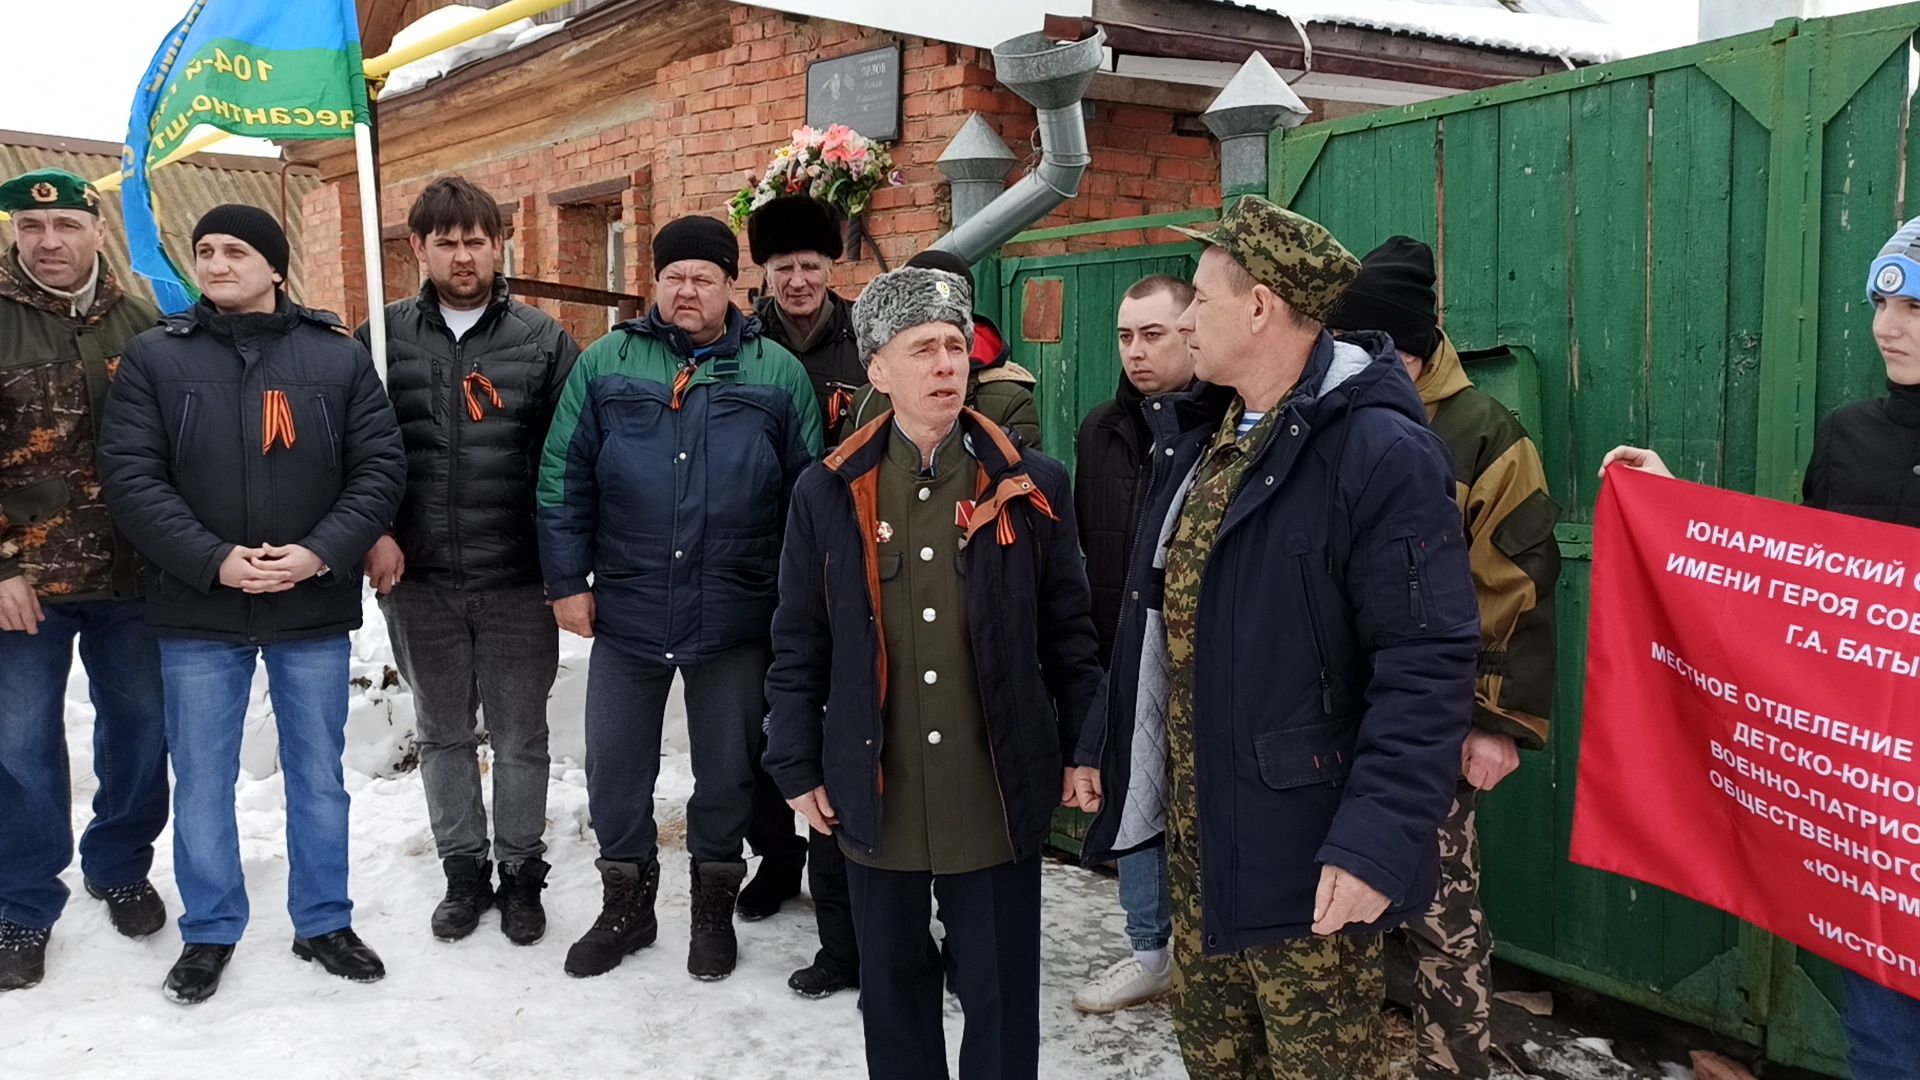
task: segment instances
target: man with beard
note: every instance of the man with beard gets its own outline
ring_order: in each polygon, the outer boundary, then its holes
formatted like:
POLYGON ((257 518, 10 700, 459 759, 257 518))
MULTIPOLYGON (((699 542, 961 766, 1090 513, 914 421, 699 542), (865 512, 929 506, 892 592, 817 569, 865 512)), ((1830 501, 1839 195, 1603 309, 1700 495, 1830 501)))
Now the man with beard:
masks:
POLYGON ((427 278, 418 296, 387 305, 388 389, 409 457, 407 489, 392 530, 375 544, 366 568, 388 622, 397 665, 416 698, 421 777, 448 890, 430 918, 434 937, 447 942, 470 935, 485 909, 500 907, 502 933, 517 945, 533 944, 544 934, 545 845, 548 752, 547 697, 557 670, 558 633, 542 589, 534 522, 534 488, 545 436, 578 348, 554 318, 510 296, 498 266, 505 232, 497 205, 487 193, 458 176, 429 183, 408 213, 411 246, 427 278), (492 751, 494 834, 490 860, 475 729, 477 707, 485 722, 492 751))

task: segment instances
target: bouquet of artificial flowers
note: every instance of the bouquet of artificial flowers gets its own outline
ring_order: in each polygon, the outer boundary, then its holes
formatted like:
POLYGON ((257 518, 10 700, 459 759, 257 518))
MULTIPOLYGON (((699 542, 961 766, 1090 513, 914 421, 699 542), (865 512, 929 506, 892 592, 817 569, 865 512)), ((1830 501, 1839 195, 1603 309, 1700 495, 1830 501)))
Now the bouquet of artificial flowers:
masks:
POLYGON ((748 216, 767 202, 782 195, 807 194, 824 201, 841 211, 849 219, 858 219, 868 208, 876 190, 905 183, 900 171, 894 170, 886 148, 842 124, 821 130, 808 126, 793 131, 790 143, 779 148, 761 175, 747 174, 745 186, 731 199, 729 221, 736 232, 744 230, 748 216))

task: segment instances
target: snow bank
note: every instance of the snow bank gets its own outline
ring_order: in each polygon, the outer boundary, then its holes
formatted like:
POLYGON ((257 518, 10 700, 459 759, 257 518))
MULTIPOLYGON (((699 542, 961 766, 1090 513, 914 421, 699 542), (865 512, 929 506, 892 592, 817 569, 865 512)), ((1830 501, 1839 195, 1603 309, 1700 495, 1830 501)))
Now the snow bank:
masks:
MULTIPOLYGON (((802 900, 771 920, 740 924, 741 967, 723 983, 696 983, 685 974, 689 870, 683 847, 685 802, 693 787, 679 695, 669 701, 667 750, 655 802, 663 839, 659 942, 600 979, 575 980, 561 971, 566 949, 594 921, 600 897, 583 770, 556 760, 548 787, 549 933, 533 947, 515 948, 500 935, 494 914, 465 942, 438 943, 428 931, 428 916, 444 887, 417 772, 373 776, 350 763, 352 883, 355 928, 384 958, 390 975, 376 985, 347 984, 289 955, 284 789, 259 730, 235 795, 253 919, 214 1000, 190 1009, 169 1004, 158 989, 181 944, 173 925, 141 942, 113 934, 101 905, 83 896, 77 865, 62 877, 76 895, 51 939, 45 983, 0 997, 0 1072, 9 1080, 180 1077, 272 1077, 277 1080, 396 1078, 646 1077, 652 1080, 830 1080, 864 1076, 861 1028, 853 994, 807 1002, 785 988, 787 974, 810 961, 817 944, 810 905, 802 900)), ((1168 1080, 1183 1076, 1164 1005, 1108 1018, 1080 1017, 1069 1006, 1074 989, 1124 951, 1123 921, 1111 879, 1053 863, 1046 867, 1042 1076, 1168 1080)), ((357 695, 350 759, 380 761, 404 747, 411 721, 404 690, 357 695)), ((68 721, 76 827, 84 824, 94 790, 84 677, 68 721)), ((563 651, 568 670, 554 697, 555 746, 577 746, 586 643, 574 639, 563 651)), ((371 673, 386 660, 385 638, 376 612, 355 643, 355 673, 371 673)), ((177 917, 169 829, 158 843, 152 881, 177 917)), ((950 1058, 957 1059, 962 1017, 951 998, 946 1013, 950 1058)))

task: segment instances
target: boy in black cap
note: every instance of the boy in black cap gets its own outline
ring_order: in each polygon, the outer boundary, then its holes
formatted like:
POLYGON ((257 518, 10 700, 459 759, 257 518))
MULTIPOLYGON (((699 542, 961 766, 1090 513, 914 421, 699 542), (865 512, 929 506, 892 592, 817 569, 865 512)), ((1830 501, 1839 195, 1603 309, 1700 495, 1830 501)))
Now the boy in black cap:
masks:
POLYGON ((1438 434, 1451 451, 1480 614, 1482 640, 1471 731, 1463 748, 1462 776, 1449 817, 1440 830, 1442 883, 1426 916, 1407 924, 1406 935, 1416 961, 1414 1004, 1418 1046, 1414 1074, 1420 1080, 1448 1077, 1485 1078, 1491 1074, 1490 983, 1491 941, 1480 904, 1476 809, 1479 792, 1491 790, 1519 765, 1518 749, 1544 749, 1554 686, 1555 644, 1552 598, 1560 567, 1554 529, 1559 510, 1550 498, 1540 455, 1523 427, 1500 402, 1474 387, 1455 348, 1439 326, 1433 254, 1426 243, 1396 235, 1367 255, 1356 278, 1328 319, 1335 332, 1373 330, 1390 335, 1438 434))
POLYGON ((143 618, 131 547, 110 521, 96 471, 96 434, 112 376, 126 343, 158 318, 151 303, 126 294, 101 253, 106 236, 94 187, 73 173, 46 168, 0 183, 0 209, 11 214, 14 243, 0 259, 0 403, 0 640, 0 699, 9 711, 0 728, 0 917, 0 990, 23 989, 41 981, 51 928, 64 909, 68 891, 58 878, 75 856, 64 704, 77 638, 94 706, 94 768, 100 782, 91 822, 78 842, 86 892, 105 900, 115 930, 133 938, 155 933, 167 920, 164 904, 147 880, 155 840, 167 821, 167 785, 158 650, 143 618))
POLYGON ((147 622, 159 638, 166 736, 175 771, 175 875, 185 910, 179 923, 185 947, 163 985, 169 1000, 188 1005, 211 997, 249 919, 234 804, 243 725, 255 668, 264 659, 277 727, 288 814, 288 905, 294 929, 293 953, 351 981, 373 981, 385 975, 380 959, 353 932, 348 888, 348 797, 341 765, 349 689, 350 632, 361 626, 360 563, 395 515, 407 465, 393 414, 370 357, 331 314, 300 307, 285 294, 287 239, 270 214, 231 204, 209 212, 194 229, 194 274, 203 299, 130 344, 114 382, 100 436, 100 463, 109 510, 149 563, 147 622))

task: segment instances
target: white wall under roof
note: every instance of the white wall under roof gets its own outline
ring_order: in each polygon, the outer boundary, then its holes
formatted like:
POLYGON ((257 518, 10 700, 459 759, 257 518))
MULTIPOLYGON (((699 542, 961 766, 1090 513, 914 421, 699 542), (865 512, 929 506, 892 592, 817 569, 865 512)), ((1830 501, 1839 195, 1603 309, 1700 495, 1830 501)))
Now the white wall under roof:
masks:
POLYGON ((1087 17, 1092 11, 1092 0, 1048 0, 1044 4, 1030 0, 754 0, 759 6, 944 41, 989 48, 1011 37, 1041 30, 1046 14, 1087 17))

